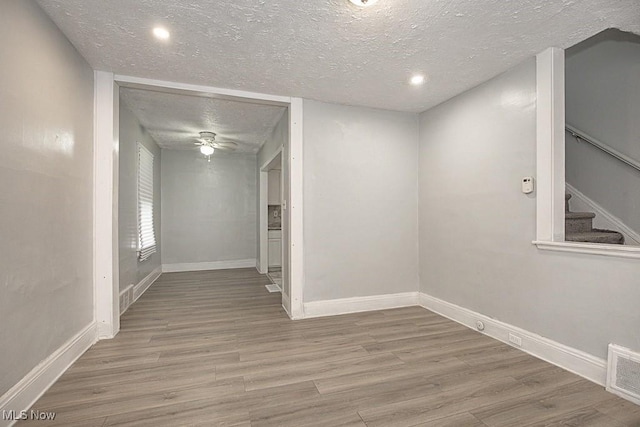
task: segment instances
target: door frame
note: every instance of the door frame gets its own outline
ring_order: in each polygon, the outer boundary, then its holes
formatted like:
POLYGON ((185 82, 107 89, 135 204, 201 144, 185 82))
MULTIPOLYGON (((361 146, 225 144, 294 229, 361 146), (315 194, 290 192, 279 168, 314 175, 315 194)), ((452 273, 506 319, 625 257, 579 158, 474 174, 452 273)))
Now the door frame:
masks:
MULTIPOLYGON (((267 274, 268 270, 268 171, 268 167, 283 151, 283 146, 281 145, 276 150, 272 156, 259 167, 259 248, 258 271, 262 274, 267 274)), ((284 160, 281 156, 281 171, 284 166, 284 160)), ((284 180, 281 173, 281 181, 284 180)))
POLYGON ((125 87, 179 94, 287 107, 289 111, 289 146, 287 162, 289 167, 289 196, 287 213, 290 227, 290 236, 288 252, 290 287, 289 301, 282 301, 292 319, 303 318, 304 265, 302 212, 303 208, 303 187, 302 182, 303 160, 303 103, 301 98, 287 97, 229 89, 120 75, 104 71, 95 71, 94 90, 94 196, 93 248, 94 269, 94 320, 97 324, 99 339, 113 338, 120 330, 119 293, 118 201, 119 144, 119 87, 125 87))

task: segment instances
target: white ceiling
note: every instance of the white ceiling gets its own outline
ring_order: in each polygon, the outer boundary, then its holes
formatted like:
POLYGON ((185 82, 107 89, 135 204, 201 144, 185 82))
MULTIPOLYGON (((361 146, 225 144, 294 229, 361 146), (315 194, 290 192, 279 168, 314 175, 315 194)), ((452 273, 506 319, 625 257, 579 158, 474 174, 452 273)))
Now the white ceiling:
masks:
POLYGON ((134 114, 160 147, 167 149, 194 149, 200 131, 211 131, 217 134, 216 141, 233 141, 239 144, 237 151, 255 153, 267 139, 286 109, 282 107, 168 93, 128 88, 120 88, 120 99, 134 114))
POLYGON ((640 33, 640 0, 381 0, 370 8, 358 8, 346 0, 188 0, 39 0, 40 4, 94 68, 134 76, 309 98, 331 102, 417 112, 423 111, 496 75, 551 46, 568 47, 609 27, 640 33), (151 38, 151 28, 162 23, 172 32, 168 44, 151 38), (429 83, 421 88, 411 87, 407 81, 413 72, 423 72, 429 75, 429 83))

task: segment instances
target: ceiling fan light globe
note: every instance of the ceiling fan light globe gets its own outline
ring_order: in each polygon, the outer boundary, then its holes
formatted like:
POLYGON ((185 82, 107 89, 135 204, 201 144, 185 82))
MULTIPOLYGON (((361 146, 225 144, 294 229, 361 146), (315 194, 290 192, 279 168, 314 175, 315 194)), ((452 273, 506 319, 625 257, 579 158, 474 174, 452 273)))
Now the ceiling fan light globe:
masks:
POLYGON ((379 0, 349 0, 355 5, 361 7, 368 7, 373 5, 379 0))
POLYGON ((204 145, 200 146, 200 151, 203 155, 208 156, 212 155, 214 152, 215 151, 213 147, 208 145, 204 145))

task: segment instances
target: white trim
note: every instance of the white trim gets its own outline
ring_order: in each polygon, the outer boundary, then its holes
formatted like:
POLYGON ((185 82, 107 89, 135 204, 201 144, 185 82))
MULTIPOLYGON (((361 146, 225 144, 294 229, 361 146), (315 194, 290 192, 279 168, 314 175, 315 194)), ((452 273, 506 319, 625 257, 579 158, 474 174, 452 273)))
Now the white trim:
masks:
POLYGON ((640 259, 640 247, 633 246, 598 244, 577 242, 558 242, 534 241, 533 244, 537 246, 537 249, 564 252, 599 255, 615 257, 640 259))
MULTIPOLYGON (((290 164, 289 200, 284 202, 290 206, 289 220, 290 230, 288 270, 283 273, 283 280, 288 282, 291 296, 290 307, 290 317, 294 319, 303 318, 304 261, 303 234, 303 99, 236 90, 142 78, 129 76, 109 74, 114 82, 123 87, 153 90, 157 91, 247 102, 257 104, 277 105, 288 107, 290 115, 289 128, 289 157, 286 161, 290 164)), ((117 284, 113 287, 114 298, 117 302, 119 288, 117 284)), ((111 212, 117 219, 117 208, 115 213, 111 207, 105 205, 106 212, 111 212)), ((117 254, 118 246, 116 239, 114 249, 112 242, 110 247, 113 253, 117 254)), ((118 106, 117 90, 114 94, 114 105, 118 106)), ((119 322, 114 332, 114 336, 119 327, 119 322)), ((113 130, 117 135, 117 126, 113 130)))
POLYGON ((625 245, 640 245, 640 234, 639 234, 625 224, 618 218, 607 211, 600 205, 568 183, 566 183, 566 189, 572 196, 571 202, 577 201, 585 207, 574 206, 574 210, 578 211, 583 210, 587 210, 596 213, 596 217, 594 220, 594 224, 599 228, 612 229, 620 232, 625 238, 625 245))
POLYGON ((119 332, 119 276, 118 211, 118 188, 119 96, 118 87, 114 81, 112 72, 95 71, 94 91, 94 155, 93 244, 94 288, 94 316, 98 329, 99 338, 112 338, 119 332))
POLYGON ((289 226, 289 259, 288 265, 289 275, 283 274, 283 280, 289 280, 289 314, 292 319, 299 319, 304 317, 304 297, 303 293, 305 277, 304 264, 303 195, 303 140, 304 136, 303 127, 303 100, 299 98, 291 98, 290 111, 290 128, 289 135, 290 139, 289 152, 289 199, 288 204, 289 226))
POLYGON ((155 281, 159 278, 162 273, 163 269, 162 264, 153 270, 144 278, 136 285, 134 286, 133 291, 133 298, 132 303, 138 300, 155 281))
MULTIPOLYGON (((258 272, 262 274, 267 274, 268 270, 268 172, 266 169, 271 162, 279 155, 283 152, 283 147, 281 144, 269 159, 262 164, 259 169, 259 256, 257 264, 258 272)), ((285 162, 283 158, 281 162, 285 162)))
MULTIPOLYGON (((287 166, 285 156, 281 154, 280 159, 280 167, 281 171, 280 178, 280 203, 281 211, 280 216, 282 226, 280 236, 281 236, 280 253, 280 261, 281 272, 283 267, 288 268, 288 272, 290 273, 289 265, 283 265, 287 253, 290 252, 290 247, 284 247, 289 244, 291 236, 290 228, 290 224, 282 224, 282 205, 283 195, 285 192, 286 183, 285 182, 285 177, 283 172, 287 166), (289 235, 287 236, 283 236, 282 230, 289 235)), ((285 275, 283 275, 280 280, 281 294, 282 296, 282 289, 284 286, 285 280, 289 280, 290 276, 285 279, 285 275)), ((269 233, 267 229, 267 246, 268 242, 269 233)), ((267 249, 267 259, 268 257, 268 247, 267 249)), ((291 176, 289 172, 289 180, 291 176)), ((284 152, 284 147, 282 147, 282 148, 284 152)), ((268 219, 267 224, 268 226, 268 219)))
POLYGON ((259 205, 258 209, 259 215, 259 256, 257 262, 257 268, 259 273, 264 274, 268 273, 268 172, 264 172, 260 170, 259 172, 259 205))
MULTIPOLYGON (((290 309, 291 308, 287 305, 290 303, 290 299, 282 297, 282 306, 288 316, 291 318, 290 309)), ((282 293, 284 293, 283 291, 282 293)))
MULTIPOLYGON (((33 369, 19 382, 4 394, 0 399, 0 411, 17 411, 28 410, 55 382, 77 359, 97 341, 97 324, 92 322, 33 369)), ((14 423, 0 419, 0 426, 8 426, 14 423)))
POLYGON ((255 259, 245 259, 241 260, 232 260, 208 262, 188 263, 162 264, 162 273, 175 272, 181 272, 198 271, 227 269, 246 268, 255 268, 257 264, 255 259))
POLYGON ((565 171, 565 113, 564 90, 564 50, 557 48, 550 48, 536 56, 537 105, 536 109, 537 149, 537 214, 536 241, 564 241, 564 232, 565 222, 564 213, 565 171))
POLYGON ((606 361, 580 350, 573 348, 511 325, 428 295, 421 292, 419 296, 419 304, 423 307, 468 327, 475 330, 478 319, 485 324, 482 333, 500 341, 513 346, 509 341, 509 332, 518 336, 522 339, 522 346, 517 348, 527 353, 574 373, 598 384, 604 386, 606 381, 606 361))
POLYGON ((418 292, 406 292, 402 293, 349 298, 309 302, 304 304, 304 318, 311 318, 338 315, 361 312, 413 306, 418 305, 418 292))
POLYGON ((190 92, 192 95, 222 99, 238 100, 248 102, 281 105, 289 104, 292 101, 290 97, 274 95, 208 86, 182 83, 121 75, 116 75, 114 79, 124 87, 143 89, 159 89, 165 92, 172 93, 179 93, 190 92))
POLYGON ((418 305, 470 328, 476 331, 476 323, 479 319, 485 324, 482 333, 509 345, 514 345, 508 340, 511 333, 521 338, 522 345, 516 348, 585 378, 600 385, 605 385, 606 379, 607 364, 605 360, 517 327, 423 293, 413 292, 404 293, 311 302, 304 304, 305 318, 311 318, 385 309, 418 305))

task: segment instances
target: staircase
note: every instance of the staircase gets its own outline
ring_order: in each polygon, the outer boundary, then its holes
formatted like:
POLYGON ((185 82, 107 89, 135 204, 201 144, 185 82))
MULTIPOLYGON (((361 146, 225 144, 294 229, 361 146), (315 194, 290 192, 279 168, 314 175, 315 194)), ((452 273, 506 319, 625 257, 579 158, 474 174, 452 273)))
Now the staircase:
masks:
POLYGON ((568 192, 565 195, 565 241, 624 245, 624 236, 620 233, 615 231, 598 229, 593 229, 593 219, 596 215, 591 212, 570 212, 569 201, 572 196, 568 192))

